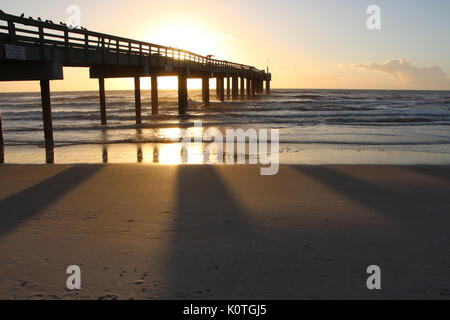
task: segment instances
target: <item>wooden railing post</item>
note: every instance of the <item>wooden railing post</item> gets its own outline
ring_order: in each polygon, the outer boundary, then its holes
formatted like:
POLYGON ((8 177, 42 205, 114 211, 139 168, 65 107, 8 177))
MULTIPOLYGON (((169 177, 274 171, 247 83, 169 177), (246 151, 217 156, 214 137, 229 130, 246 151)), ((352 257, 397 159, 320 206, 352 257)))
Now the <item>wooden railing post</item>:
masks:
POLYGON ((161 54, 160 49, 158 46, 157 53, 157 59, 158 67, 160 67, 160 56, 161 54))
POLYGON ((42 26, 39 26, 39 42, 40 48, 41 60, 44 60, 44 31, 42 26))
POLYGON ((105 39, 106 38, 102 37, 102 61, 103 65, 105 62, 105 53, 106 55, 105 48, 105 39))
POLYGON ((128 64, 131 64, 131 42, 128 42, 128 64))
POLYGON ((84 41, 85 45, 84 43, 85 48, 84 52, 86 60, 87 61, 89 61, 89 38, 87 33, 85 33, 84 37, 84 41))
POLYGON ((10 21, 8 21, 8 30, 10 42, 14 44, 16 41, 16 34, 14 22, 10 21))
POLYGON ((116 40, 116 56, 117 58, 116 59, 118 65, 120 61, 120 45, 118 40, 116 40))

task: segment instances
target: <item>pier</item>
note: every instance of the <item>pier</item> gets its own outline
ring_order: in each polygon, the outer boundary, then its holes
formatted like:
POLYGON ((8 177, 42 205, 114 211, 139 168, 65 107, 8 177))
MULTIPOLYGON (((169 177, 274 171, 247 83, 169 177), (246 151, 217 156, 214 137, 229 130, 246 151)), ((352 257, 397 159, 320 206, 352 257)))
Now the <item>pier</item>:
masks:
POLYGON ((270 93, 271 73, 247 65, 214 59, 183 50, 81 29, 71 29, 64 25, 24 18, 0 12, 0 81, 20 81, 33 80, 40 81, 42 102, 42 109, 47 163, 54 163, 53 144, 53 130, 51 109, 50 86, 51 80, 63 80, 63 67, 86 67, 90 69, 90 78, 99 79, 99 120, 102 125, 107 125, 107 109, 105 87, 105 78, 134 78, 136 125, 142 124, 142 113, 140 78, 151 77, 151 99, 152 115, 159 114, 158 97, 158 77, 169 76, 178 76, 178 109, 180 116, 188 113, 188 93, 187 80, 193 78, 202 79, 202 96, 204 107, 210 106, 210 96, 209 79, 216 78, 216 99, 225 102, 225 96, 229 99, 238 100, 250 99, 264 92, 264 82, 266 87, 266 94, 270 93), (225 95, 225 81, 227 85, 225 95))

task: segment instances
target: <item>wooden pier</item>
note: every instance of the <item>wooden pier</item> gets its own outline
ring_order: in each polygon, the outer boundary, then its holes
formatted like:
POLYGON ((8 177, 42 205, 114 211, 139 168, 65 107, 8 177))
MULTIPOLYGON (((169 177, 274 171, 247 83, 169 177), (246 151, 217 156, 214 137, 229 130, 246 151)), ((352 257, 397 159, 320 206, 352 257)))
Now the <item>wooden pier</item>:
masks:
POLYGON ((209 79, 216 78, 217 89, 216 96, 219 101, 225 101, 225 78, 227 83, 227 99, 239 99, 251 98, 263 92, 264 81, 269 94, 270 88, 271 74, 247 65, 214 59, 183 50, 81 29, 70 29, 66 26, 24 18, 0 12, 0 81, 12 81, 35 80, 40 81, 41 88, 45 143, 47 150, 47 162, 53 163, 53 136, 50 91, 50 80, 63 79, 63 67, 90 67, 90 78, 96 78, 99 82, 99 104, 100 108, 99 119, 102 125, 107 125, 107 109, 105 91, 105 78, 134 78, 135 94, 136 124, 142 124, 140 78, 151 77, 151 97, 152 115, 158 114, 158 76, 178 76, 178 95, 179 115, 188 113, 188 103, 187 80, 191 78, 202 78, 202 95, 204 106, 210 106, 209 79))

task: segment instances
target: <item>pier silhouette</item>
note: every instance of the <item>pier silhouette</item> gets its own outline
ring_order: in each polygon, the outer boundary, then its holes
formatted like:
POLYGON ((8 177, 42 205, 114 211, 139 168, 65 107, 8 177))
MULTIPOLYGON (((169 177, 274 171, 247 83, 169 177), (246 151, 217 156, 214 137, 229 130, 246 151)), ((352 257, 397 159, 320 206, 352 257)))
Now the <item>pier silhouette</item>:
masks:
POLYGON ((136 125, 142 124, 140 77, 151 77, 151 102, 152 114, 158 114, 158 76, 178 76, 178 109, 180 116, 188 112, 188 96, 187 79, 192 78, 202 79, 202 97, 204 106, 208 107, 210 103, 209 79, 216 78, 216 98, 221 101, 225 101, 225 80, 227 84, 227 97, 234 99, 249 99, 264 92, 264 81, 266 85, 266 94, 270 93, 271 74, 251 66, 227 61, 214 59, 210 56, 203 56, 188 51, 91 31, 84 28, 72 29, 63 24, 55 24, 50 21, 40 21, 8 14, 0 12, 0 81, 19 81, 40 80, 46 154, 46 163, 54 163, 52 116, 51 112, 50 81, 63 79, 63 67, 90 67, 90 78, 99 79, 99 117, 102 125, 107 125, 107 116, 105 86, 105 78, 134 78, 136 125))

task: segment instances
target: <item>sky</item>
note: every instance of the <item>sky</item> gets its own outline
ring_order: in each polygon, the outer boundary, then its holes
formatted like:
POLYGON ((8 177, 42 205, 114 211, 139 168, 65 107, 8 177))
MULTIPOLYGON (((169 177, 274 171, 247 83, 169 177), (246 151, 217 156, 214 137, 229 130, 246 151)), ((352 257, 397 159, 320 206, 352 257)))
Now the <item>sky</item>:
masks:
MULTIPOLYGON (((421 0, 316 0, 312 1, 296 0, 229 0, 225 1, 205 0, 170 0, 160 1, 138 0, 53 0, 24 0, 8 1, 2 0, 0 9, 8 13, 20 15, 23 11, 26 15, 56 21, 68 21, 67 7, 77 5, 81 10, 81 24, 91 30, 181 48, 205 55, 212 54, 221 59, 252 65, 262 69, 269 66, 273 79, 272 88, 395 89, 405 89, 450 90, 450 0, 425 1, 421 0), (371 4, 380 7, 380 30, 370 30, 367 26, 367 21, 373 14, 366 11, 371 4)), ((97 80, 89 79, 88 70, 83 68, 64 68, 64 80, 52 81, 52 91, 97 90, 97 80)), ((38 91, 38 82, 2 82, 0 86, 0 92, 15 91, 38 91)), ((133 89, 133 79, 109 79, 107 83, 107 89, 133 89)), ((170 79, 159 79, 161 89, 176 87, 176 80, 170 79)), ((193 80, 189 81, 189 88, 198 88, 201 82, 193 80)), ((150 79, 142 79, 143 89, 149 88, 150 79)))

